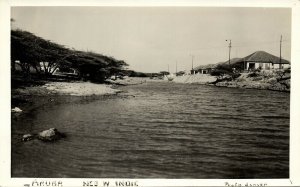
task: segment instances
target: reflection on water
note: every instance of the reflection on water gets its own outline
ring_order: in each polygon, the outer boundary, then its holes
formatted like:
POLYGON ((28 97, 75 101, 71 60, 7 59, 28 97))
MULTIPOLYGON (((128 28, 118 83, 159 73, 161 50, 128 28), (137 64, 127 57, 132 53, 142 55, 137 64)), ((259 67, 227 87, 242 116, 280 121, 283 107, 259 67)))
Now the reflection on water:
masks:
POLYGON ((69 98, 65 104, 47 105, 19 118, 12 121, 12 177, 79 177, 118 178, 289 178, 289 94, 262 90, 249 90, 211 87, 212 86, 165 83, 147 83, 140 85, 121 87, 124 91, 123 95, 130 95, 126 97, 119 97, 88 101, 69 98), (34 133, 54 127, 68 135, 66 139, 53 143, 47 143, 36 140, 24 143, 20 141, 20 137, 27 133, 34 133))

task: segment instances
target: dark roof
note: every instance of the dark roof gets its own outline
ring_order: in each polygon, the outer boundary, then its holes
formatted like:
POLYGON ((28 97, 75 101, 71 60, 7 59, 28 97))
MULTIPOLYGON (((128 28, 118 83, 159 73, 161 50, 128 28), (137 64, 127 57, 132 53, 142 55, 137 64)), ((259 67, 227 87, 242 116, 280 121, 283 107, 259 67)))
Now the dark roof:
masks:
MULTIPOLYGON (((280 62, 280 58, 264 51, 257 51, 243 58, 234 58, 230 59, 230 63, 233 64, 244 62, 253 62, 264 63, 262 62, 268 63, 279 64, 280 62)), ((221 64, 228 64, 229 62, 229 60, 227 60, 227 61, 214 64, 200 65, 194 68, 194 70, 196 70, 214 68, 218 65, 221 64)), ((281 63, 284 64, 290 64, 290 62, 282 58, 281 59, 281 63)))
MULTIPOLYGON (((279 64, 280 62, 280 58, 271 54, 268 53, 264 51, 257 51, 243 58, 238 62, 266 62, 275 64, 279 64)), ((281 59, 281 63, 284 64, 289 64, 290 62, 282 58, 281 59)))
MULTIPOLYGON (((231 60, 230 58, 230 63, 233 64, 240 62, 241 62, 242 58, 232 58, 231 60)), ((229 64, 229 60, 225 61, 227 62, 221 62, 217 64, 229 64)))
POLYGON ((194 68, 194 70, 207 69, 215 68, 217 64, 208 64, 206 65, 200 65, 194 68))

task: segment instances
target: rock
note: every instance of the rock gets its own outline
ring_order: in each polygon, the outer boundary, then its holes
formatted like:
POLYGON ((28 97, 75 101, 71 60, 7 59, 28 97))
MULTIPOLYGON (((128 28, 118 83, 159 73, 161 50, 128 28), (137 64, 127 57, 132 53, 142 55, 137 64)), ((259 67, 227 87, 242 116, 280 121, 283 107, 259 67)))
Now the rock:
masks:
POLYGON ((63 137, 65 137, 65 135, 61 133, 55 128, 50 128, 50 129, 42 131, 43 132, 38 133, 38 136, 37 136, 39 140, 46 141, 53 141, 61 139, 63 137))
POLYGON ((268 79, 267 82, 271 84, 276 84, 277 83, 277 79, 273 77, 273 78, 268 79))
POLYGON ((14 108, 10 111, 17 113, 23 112, 22 111, 20 108, 16 107, 14 108))
POLYGON ((22 141, 26 142, 24 141, 29 141, 33 139, 34 139, 34 135, 30 134, 26 134, 24 135, 23 136, 22 141))

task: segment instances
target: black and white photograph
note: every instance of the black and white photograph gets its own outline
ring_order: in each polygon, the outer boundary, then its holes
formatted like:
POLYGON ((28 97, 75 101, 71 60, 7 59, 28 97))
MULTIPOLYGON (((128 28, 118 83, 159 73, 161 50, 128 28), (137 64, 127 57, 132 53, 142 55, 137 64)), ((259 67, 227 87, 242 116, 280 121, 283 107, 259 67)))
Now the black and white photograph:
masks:
POLYGON ((9 39, 10 65, 10 134, 10 178, 113 178, 148 179, 289 179, 291 168, 290 152, 291 142, 290 130, 291 114, 291 76, 293 60, 292 55, 292 8, 286 7, 144 6, 10 6, 10 34, 9 39))

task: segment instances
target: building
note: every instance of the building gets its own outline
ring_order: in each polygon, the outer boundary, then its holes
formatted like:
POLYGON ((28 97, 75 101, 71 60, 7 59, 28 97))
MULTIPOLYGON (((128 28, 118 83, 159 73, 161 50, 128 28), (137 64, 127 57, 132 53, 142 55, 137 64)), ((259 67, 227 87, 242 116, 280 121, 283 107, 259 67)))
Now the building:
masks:
POLYGON ((290 66, 290 62, 282 58, 275 56, 264 51, 257 51, 253 53, 243 58, 242 58, 238 61, 236 63, 240 64, 242 68, 240 69, 248 70, 261 69, 263 70, 280 69, 286 68, 290 66))
MULTIPOLYGON (((290 67, 290 62, 282 58, 275 56, 264 51, 257 51, 243 58, 234 58, 230 59, 230 64, 235 68, 241 70, 245 70, 247 71, 257 69, 265 70, 280 69, 286 68, 290 67)), ((201 65, 196 67, 192 70, 191 69, 191 74, 209 74, 219 65, 225 64, 229 64, 229 60, 227 60, 227 61, 214 64, 201 65)))
POLYGON ((209 74, 213 71, 217 64, 209 64, 207 65, 202 65, 198 66, 193 69, 195 73, 196 75, 196 73, 201 74, 209 74))

